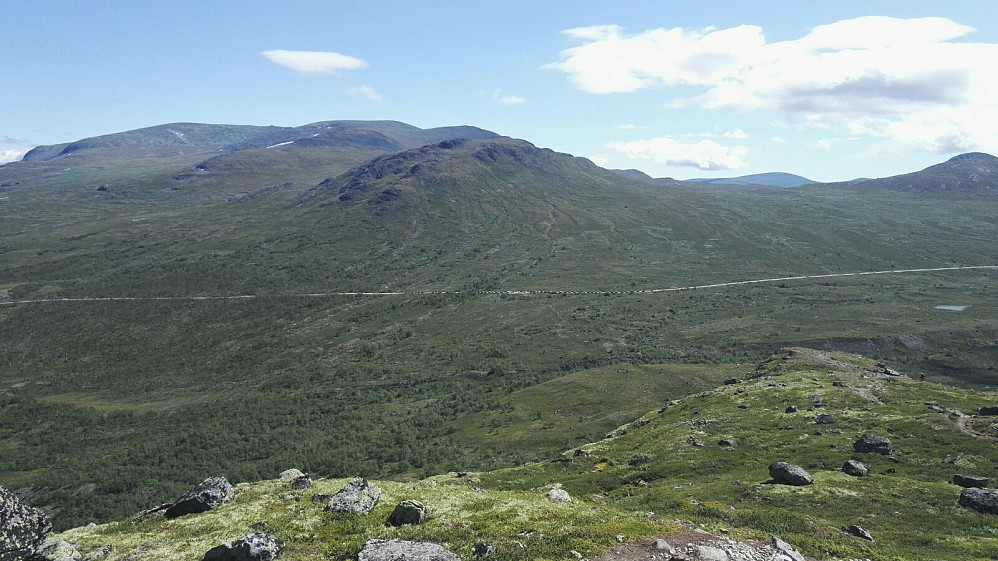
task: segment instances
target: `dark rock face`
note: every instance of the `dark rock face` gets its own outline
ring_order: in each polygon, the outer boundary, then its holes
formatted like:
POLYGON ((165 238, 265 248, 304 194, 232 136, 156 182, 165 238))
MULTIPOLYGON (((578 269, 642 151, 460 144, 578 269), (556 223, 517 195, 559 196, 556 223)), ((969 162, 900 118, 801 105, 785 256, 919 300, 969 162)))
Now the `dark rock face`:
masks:
POLYGON ((205 512, 231 499, 233 494, 232 485, 223 477, 213 477, 207 479, 173 503, 164 513, 165 518, 175 518, 189 514, 205 512))
POLYGON ((964 488, 973 488, 971 487, 984 488, 988 486, 989 479, 981 476, 961 474, 954 474, 953 479, 953 483, 964 488))
POLYGON ((853 445, 855 451, 859 453, 876 453, 888 456, 891 452, 891 443, 889 439, 882 436, 865 433, 853 445))
POLYGON ((808 472, 799 466, 785 462, 778 462, 769 466, 769 474, 776 483, 795 486, 801 486, 813 484, 813 479, 808 472))
POLYGON ((401 526, 407 524, 419 524, 424 522, 426 518, 426 508, 421 502, 413 500, 406 500, 399 503, 393 511, 388 520, 388 524, 395 526, 401 526))
POLYGON ((336 512, 353 512, 361 514, 368 514, 376 505, 380 499, 381 494, 380 489, 363 478, 357 477, 330 498, 325 509, 336 512))
POLYGON ((358 561, 461 561, 459 556, 436 544, 424 542, 416 542, 394 539, 370 539, 365 544, 358 557, 358 561))
POLYGON ((986 514, 998 514, 998 490, 994 489, 970 488, 965 488, 961 493, 959 501, 960 505, 969 507, 986 514))
POLYGON ((274 561, 284 548, 284 542, 278 538, 261 532, 244 536, 227 544, 220 545, 208 551, 203 557, 203 561, 274 561))
POLYGON ((861 527, 856 525, 850 525, 843 528, 843 531, 851 535, 873 542, 875 541, 871 534, 867 531, 861 527))
POLYGON ((23 504, 13 493, 0 486, 0 561, 21 561, 34 553, 53 526, 46 515, 41 511, 23 504))
POLYGON ((843 466, 842 471, 848 475, 856 477, 864 477, 869 475, 871 470, 869 466, 864 463, 854 460, 847 460, 843 466))

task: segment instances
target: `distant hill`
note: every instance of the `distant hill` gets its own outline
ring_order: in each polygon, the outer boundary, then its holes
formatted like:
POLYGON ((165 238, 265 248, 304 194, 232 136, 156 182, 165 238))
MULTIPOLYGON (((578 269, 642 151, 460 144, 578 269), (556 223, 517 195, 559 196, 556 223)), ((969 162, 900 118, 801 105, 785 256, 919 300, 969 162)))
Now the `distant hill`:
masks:
POLYGON ((726 185, 751 185, 766 186, 786 188, 797 187, 803 185, 817 183, 807 178, 793 174, 781 172, 770 172, 727 178, 697 178, 684 180, 693 183, 704 183, 726 185))
POLYGON ((986 153, 974 152, 956 156, 942 163, 931 166, 917 172, 877 179, 860 180, 830 185, 839 186, 845 185, 859 189, 885 189, 932 194, 960 194, 972 196, 998 196, 998 157, 986 153))

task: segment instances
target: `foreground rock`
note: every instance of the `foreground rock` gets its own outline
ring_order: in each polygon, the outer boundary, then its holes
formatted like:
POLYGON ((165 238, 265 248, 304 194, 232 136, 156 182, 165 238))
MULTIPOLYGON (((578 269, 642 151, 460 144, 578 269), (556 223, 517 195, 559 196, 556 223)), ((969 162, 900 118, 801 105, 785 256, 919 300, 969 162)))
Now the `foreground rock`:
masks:
POLYGON ((876 453, 888 456, 891 452, 891 443, 889 439, 882 436, 865 433, 855 442, 853 446, 855 451, 859 453, 876 453))
POLYGON ((961 493, 959 501, 960 505, 966 506, 985 514, 998 514, 998 490, 994 489, 966 488, 961 493))
POLYGON ((278 538, 261 532, 257 532, 243 537, 226 544, 220 545, 208 551, 203 557, 203 561, 274 561, 285 547, 283 541, 278 538))
POLYGON ((214 477, 207 479, 190 491, 182 496, 162 513, 167 518, 175 518, 190 514, 205 512, 231 499, 233 495, 232 485, 223 477, 214 477))
POLYGON ((48 518, 42 511, 23 504, 17 496, 7 489, 0 487, 0 543, 0 561, 21 561, 35 552, 53 526, 48 518))
POLYGON ((571 498, 567 491, 563 489, 559 488, 554 488, 549 491, 547 495, 548 499, 552 502, 571 502, 571 498))
POLYGON ((365 544, 358 557, 358 561, 461 561, 460 557, 437 544, 424 542, 416 542, 394 539, 370 539, 365 544))
POLYGON ((871 470, 867 464, 854 460, 847 460, 844 464, 842 470, 845 474, 856 477, 864 477, 869 475, 871 470))
POLYGON ((986 488, 990 480, 986 477, 973 475, 959 474, 954 474, 953 479, 953 483, 961 487, 968 488, 976 487, 979 488, 986 488))
POLYGON ((408 524, 420 524, 424 522, 426 518, 426 508, 421 502, 413 500, 405 500, 396 505, 388 520, 388 524, 396 527, 408 524))
POLYGON ((801 467, 796 465, 785 462, 778 462, 769 466, 769 474, 776 483, 794 486, 801 486, 813 484, 813 479, 809 473, 801 467))
POLYGON ((365 479, 357 477, 332 496, 324 509, 336 512, 353 512, 361 514, 368 514, 377 504, 380 499, 381 493, 379 488, 365 479))
POLYGON ((63 540, 52 542, 48 542, 42 545, 28 561, 81 561, 82 556, 73 545, 63 540))

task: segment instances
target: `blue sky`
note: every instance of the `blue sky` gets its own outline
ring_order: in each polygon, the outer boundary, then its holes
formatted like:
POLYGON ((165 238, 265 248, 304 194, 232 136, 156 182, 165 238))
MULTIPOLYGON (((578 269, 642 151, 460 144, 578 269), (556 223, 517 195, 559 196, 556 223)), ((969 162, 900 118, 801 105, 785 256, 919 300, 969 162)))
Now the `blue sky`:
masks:
POLYGON ((920 169, 966 151, 998 152, 998 10, 993 2, 855 2, 587 1, 428 2, 90 1, 6 0, 0 4, 0 162, 15 159, 32 147, 171 122, 195 122, 295 126, 325 119, 393 119, 424 127, 469 124, 591 159, 608 168, 638 168, 655 177, 715 177, 784 170, 821 181, 884 176, 920 169))

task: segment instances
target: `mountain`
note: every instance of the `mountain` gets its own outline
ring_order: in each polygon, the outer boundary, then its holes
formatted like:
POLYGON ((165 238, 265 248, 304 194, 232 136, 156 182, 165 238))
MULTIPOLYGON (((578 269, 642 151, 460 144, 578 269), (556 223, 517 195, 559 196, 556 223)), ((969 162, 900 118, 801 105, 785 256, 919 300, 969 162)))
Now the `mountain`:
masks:
POLYGON ((53 512, 59 529, 123 517, 181 494, 210 473, 223 473, 237 483, 262 480, 292 465, 318 476, 419 479, 450 471, 519 465, 592 443, 669 399, 699 393, 788 345, 855 351, 898 363, 932 381, 979 389, 997 385, 993 280, 993 267, 996 201, 922 193, 886 198, 882 189, 761 189, 638 181, 579 158, 475 129, 441 129, 436 133, 379 121, 300 130, 185 129, 186 144, 165 129, 141 133, 135 147, 120 138, 60 155, 64 148, 0 167, 0 348, 5 359, 0 381, 0 481, 53 512), (936 310, 937 305, 965 306, 959 313, 936 310))
POLYGON ((816 183, 814 181, 798 175, 781 172, 771 172, 727 178, 700 178, 688 179, 684 181, 695 183, 703 183, 723 185, 750 185, 765 186, 787 188, 816 183))
POLYGON ((958 155, 945 162, 928 167, 920 171, 886 178, 854 181, 847 184, 850 188, 863 189, 881 189, 950 196, 991 197, 998 195, 998 158, 989 154, 975 152, 958 155))

